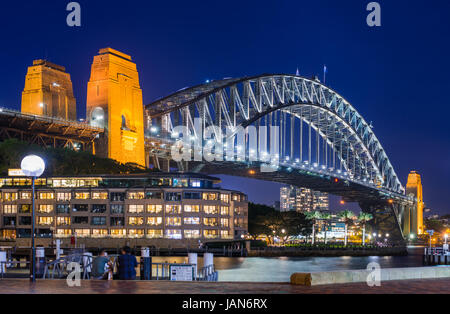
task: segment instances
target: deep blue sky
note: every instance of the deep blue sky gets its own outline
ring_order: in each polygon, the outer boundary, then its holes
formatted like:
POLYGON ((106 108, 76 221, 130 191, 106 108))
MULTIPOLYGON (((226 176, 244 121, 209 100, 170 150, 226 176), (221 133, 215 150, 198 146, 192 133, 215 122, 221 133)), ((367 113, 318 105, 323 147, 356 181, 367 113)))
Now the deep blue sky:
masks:
MULTIPOLYGON (((47 57, 51 61, 65 66, 71 75, 77 100, 79 117, 84 117, 86 92, 92 59, 99 49, 108 46, 131 54, 138 66, 145 103, 187 86, 203 82, 207 79, 253 75, 263 73, 294 73, 298 66, 301 74, 307 76, 320 73, 324 63, 328 68, 327 83, 350 101, 368 121, 373 121, 374 129, 404 185, 410 170, 417 170, 422 175, 426 204, 435 211, 450 213, 450 144, 450 126, 447 122, 450 111, 449 91, 450 87, 450 45, 449 41, 450 19, 450 2, 446 0, 421 1, 379 1, 382 9, 382 27, 369 29, 366 22, 368 0, 262 1, 234 0, 222 1, 127 1, 99 0, 79 1, 82 8, 82 28, 69 28, 65 22, 67 14, 65 7, 69 1, 32 1, 2 1, 0 5, 0 70, 0 105, 18 109, 27 67, 34 59, 47 57)), ((279 197, 278 184, 245 182, 244 189, 253 201, 271 203, 279 197)), ((238 188, 243 183, 242 179, 226 178, 224 186, 238 188)))

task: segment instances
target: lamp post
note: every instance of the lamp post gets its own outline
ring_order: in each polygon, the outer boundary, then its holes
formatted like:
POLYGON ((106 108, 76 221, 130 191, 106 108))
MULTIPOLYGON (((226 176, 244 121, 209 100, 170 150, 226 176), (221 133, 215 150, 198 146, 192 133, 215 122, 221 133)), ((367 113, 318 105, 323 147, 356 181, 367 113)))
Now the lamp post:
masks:
POLYGON ((45 167, 45 163, 41 157, 34 155, 29 155, 24 158, 21 163, 21 169, 25 176, 31 177, 32 183, 32 239, 31 250, 32 252, 30 270, 30 281, 35 283, 36 263, 35 235, 35 179, 43 174, 45 167))

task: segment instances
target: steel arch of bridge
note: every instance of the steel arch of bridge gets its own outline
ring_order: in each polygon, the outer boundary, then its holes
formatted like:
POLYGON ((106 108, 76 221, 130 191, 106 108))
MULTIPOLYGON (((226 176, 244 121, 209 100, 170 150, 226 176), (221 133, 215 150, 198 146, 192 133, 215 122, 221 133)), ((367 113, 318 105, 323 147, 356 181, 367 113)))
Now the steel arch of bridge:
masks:
POLYGON ((169 140, 174 127, 180 125, 186 126, 189 131, 195 134, 193 118, 201 118, 204 126, 217 126, 225 132, 225 128, 235 129, 251 125, 264 126, 278 125, 281 129, 279 154, 281 165, 290 169, 306 169, 320 173, 333 173, 340 177, 344 176, 347 180, 377 189, 404 195, 405 191, 386 153, 371 127, 352 105, 339 94, 318 81, 297 76, 280 74, 278 75, 264 75, 234 79, 226 79, 184 89, 146 106, 147 130, 152 138, 150 130, 154 127, 160 129, 159 138, 169 140))

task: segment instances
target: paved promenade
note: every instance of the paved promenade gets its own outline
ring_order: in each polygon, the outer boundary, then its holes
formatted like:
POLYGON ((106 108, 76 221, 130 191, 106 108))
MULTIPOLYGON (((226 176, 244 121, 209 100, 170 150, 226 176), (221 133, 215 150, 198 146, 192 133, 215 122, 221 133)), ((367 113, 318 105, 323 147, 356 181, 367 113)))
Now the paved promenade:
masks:
POLYGON ((420 293, 441 294, 450 294, 450 279, 413 280, 384 282, 381 287, 369 287, 363 283, 332 285, 307 287, 301 286, 294 286, 287 283, 226 283, 222 282, 210 283, 198 282, 194 283, 153 281, 149 282, 139 281, 82 281, 81 287, 68 287, 65 280, 41 280, 32 285, 28 280, 12 279, 0 280, 0 294, 83 294, 199 294, 392 294, 416 294, 420 293))

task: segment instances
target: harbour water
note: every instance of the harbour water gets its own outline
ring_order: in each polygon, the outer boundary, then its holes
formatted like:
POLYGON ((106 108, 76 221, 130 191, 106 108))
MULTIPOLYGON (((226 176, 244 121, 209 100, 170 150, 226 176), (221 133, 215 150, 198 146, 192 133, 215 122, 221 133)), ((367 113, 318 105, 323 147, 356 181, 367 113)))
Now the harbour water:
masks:
MULTIPOLYGON (((372 262, 376 262, 380 264, 381 268, 418 267, 423 266, 423 247, 409 247, 409 256, 390 256, 380 257, 376 256, 366 257, 277 257, 273 258, 259 257, 241 258, 219 257, 214 257, 214 263, 219 273, 219 281, 226 282, 240 281, 241 282, 289 282, 291 274, 297 272, 310 272, 325 271, 366 269, 368 264, 372 262)), ((183 257, 153 257, 153 262, 170 262, 183 263, 187 262, 187 258, 183 257)), ((198 261, 199 267, 203 265, 203 260, 199 257, 198 261)))

